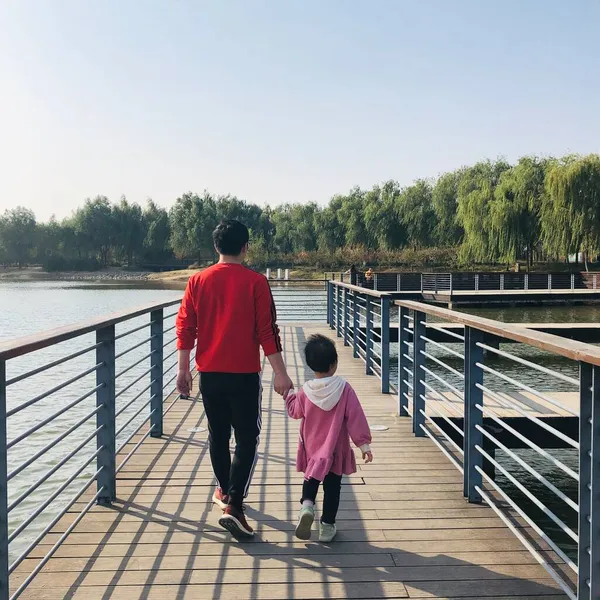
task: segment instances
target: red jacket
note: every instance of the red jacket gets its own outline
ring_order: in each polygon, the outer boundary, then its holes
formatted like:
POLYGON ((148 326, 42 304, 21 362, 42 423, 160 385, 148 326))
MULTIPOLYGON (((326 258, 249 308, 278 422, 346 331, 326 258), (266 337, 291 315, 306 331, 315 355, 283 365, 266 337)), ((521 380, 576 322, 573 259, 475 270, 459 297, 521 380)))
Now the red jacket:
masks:
POLYGON ((261 371, 259 345, 263 348, 266 356, 280 352, 282 348, 276 321, 276 311, 269 284, 265 277, 239 264, 225 264, 219 263, 191 277, 188 283, 176 321, 177 337, 177 349, 193 349, 196 343, 196 365, 199 372, 256 373, 261 371))

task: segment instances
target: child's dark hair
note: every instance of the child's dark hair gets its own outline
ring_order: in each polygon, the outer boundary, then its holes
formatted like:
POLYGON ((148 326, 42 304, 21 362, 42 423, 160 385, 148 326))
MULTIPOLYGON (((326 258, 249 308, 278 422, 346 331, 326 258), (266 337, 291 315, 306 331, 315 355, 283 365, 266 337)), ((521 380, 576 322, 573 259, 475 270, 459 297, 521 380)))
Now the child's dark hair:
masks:
POLYGON ((316 334, 309 337, 305 347, 305 356, 307 364, 311 370, 317 373, 327 373, 337 361, 338 357, 334 342, 330 339, 322 335, 316 334))
POLYGON ((216 228, 213 233, 213 241, 216 248, 219 253, 226 256, 236 256, 240 255, 244 247, 249 241, 249 232, 247 226, 236 220, 223 220, 216 228))

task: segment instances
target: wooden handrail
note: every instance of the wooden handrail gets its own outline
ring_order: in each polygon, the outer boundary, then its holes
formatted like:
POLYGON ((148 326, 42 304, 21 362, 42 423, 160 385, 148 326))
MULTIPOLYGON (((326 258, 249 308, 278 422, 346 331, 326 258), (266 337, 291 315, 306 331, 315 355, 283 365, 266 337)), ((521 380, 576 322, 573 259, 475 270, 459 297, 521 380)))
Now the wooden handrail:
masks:
POLYGON ((394 292, 385 292, 381 291, 373 290, 359 286, 337 281, 330 281, 330 283, 338 287, 344 288, 352 291, 380 298, 383 297, 389 297, 393 296, 394 292))
POLYGON ((452 322, 461 324, 504 338, 519 342, 574 360, 600 366, 600 348, 590 344, 571 340, 548 333, 534 331, 518 324, 506 323, 455 311, 415 301, 401 301, 395 301, 396 305, 445 319, 452 322))
POLYGON ((71 325, 41 332, 0 343, 0 360, 7 360, 39 350, 61 342, 66 341, 108 326, 117 324, 149 313, 153 311, 180 304, 181 299, 166 302, 147 304, 134 309, 130 309, 84 321, 71 325))

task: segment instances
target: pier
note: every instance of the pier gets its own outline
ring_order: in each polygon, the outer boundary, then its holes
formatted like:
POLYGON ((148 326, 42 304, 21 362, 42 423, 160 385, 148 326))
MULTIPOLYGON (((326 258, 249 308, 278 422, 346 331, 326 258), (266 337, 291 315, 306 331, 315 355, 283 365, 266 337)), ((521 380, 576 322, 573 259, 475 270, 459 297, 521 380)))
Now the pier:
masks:
POLYGON ((306 336, 317 331, 337 338, 341 373, 357 390, 373 432, 374 461, 343 481, 338 538, 330 545, 295 540, 293 534, 303 476, 294 471, 298 423, 287 418, 283 401, 271 388, 272 374, 264 361, 263 428, 258 465, 247 501, 248 518, 257 524, 255 540, 238 544, 216 524, 220 513, 211 503, 214 482, 208 454, 206 420, 197 388, 188 400, 175 394, 174 316, 179 301, 152 305, 0 344, 0 407, 5 415, 0 433, 0 563, 0 600, 77 598, 94 599, 340 599, 427 598, 448 599, 596 599, 600 597, 600 506, 596 473, 600 459, 600 349, 520 325, 497 322, 339 282, 328 282, 326 292, 302 312, 307 300, 299 295, 296 319, 281 326, 285 358, 296 385, 311 377, 301 357, 306 336), (521 446, 548 462, 576 487, 575 495, 568 489, 517 451, 521 446), (528 348, 572 362, 573 369, 556 370, 528 359, 518 348, 528 348), (558 501, 550 503, 522 482, 523 472, 531 476, 558 501), (79 371, 51 384, 45 383, 49 373, 69 364, 79 371), (552 448, 568 448, 580 458, 578 469, 553 454, 552 448), (26 483, 19 478, 38 463, 49 465, 26 483), (50 416, 37 410, 44 402, 52 402, 50 416), (490 346, 483 335, 495 336, 503 343, 490 346), (60 359, 44 353, 63 348, 60 359), (40 435, 56 421, 61 427, 40 435), (312 321, 302 321, 302 314, 317 315, 312 321), (522 369, 516 378, 511 363, 522 369), (531 380, 528 371, 543 377, 531 380))

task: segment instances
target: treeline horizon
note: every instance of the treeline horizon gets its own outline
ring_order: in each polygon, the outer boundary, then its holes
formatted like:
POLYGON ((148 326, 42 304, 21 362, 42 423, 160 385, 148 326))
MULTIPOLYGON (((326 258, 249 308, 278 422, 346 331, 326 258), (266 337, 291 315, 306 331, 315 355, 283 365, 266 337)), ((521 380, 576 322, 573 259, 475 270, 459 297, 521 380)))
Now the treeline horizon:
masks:
POLYGON ((40 264, 48 270, 91 270, 111 265, 128 266, 166 262, 178 257, 203 262, 213 260, 212 231, 220 220, 235 218, 245 223, 251 231, 249 264, 262 267, 275 261, 324 268, 352 264, 424 264, 454 266, 469 264, 510 264, 523 259, 530 266, 539 261, 558 261, 576 253, 594 257, 600 250, 600 155, 549 157, 525 156, 512 165, 502 159, 486 160, 445 173, 434 179, 419 179, 404 188, 392 179, 367 190, 355 187, 347 193, 333 196, 325 207, 312 202, 261 207, 229 195, 184 193, 168 211, 149 200, 144 207, 123 197, 114 204, 105 195, 86 200, 69 218, 38 223, 32 210, 22 207, 7 210, 0 218, 0 265, 40 264))

